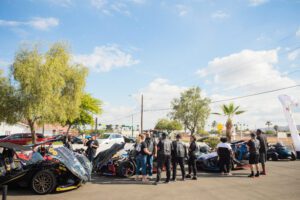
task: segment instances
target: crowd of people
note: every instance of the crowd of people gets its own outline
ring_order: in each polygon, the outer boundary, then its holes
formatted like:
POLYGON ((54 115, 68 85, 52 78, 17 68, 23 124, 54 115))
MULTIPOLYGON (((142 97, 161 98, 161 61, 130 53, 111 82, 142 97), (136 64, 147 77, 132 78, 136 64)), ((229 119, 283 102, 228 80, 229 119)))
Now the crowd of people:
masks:
MULTIPOLYGON (((176 140, 171 141, 164 132, 158 143, 152 138, 149 132, 138 136, 135 146, 137 167, 136 172, 136 181, 142 180, 143 182, 147 182, 152 179, 153 171, 153 159, 157 158, 157 174, 155 182, 158 183, 161 181, 161 174, 164 166, 165 167, 166 175, 165 183, 169 183, 171 181, 176 181, 177 171, 177 166, 180 166, 182 181, 186 180, 188 178, 193 180, 197 180, 197 165, 196 167, 197 153, 199 150, 198 146, 196 142, 196 137, 192 135, 190 137, 190 142, 188 148, 182 140, 181 134, 176 135, 176 140), (185 165, 185 159, 188 158, 188 174, 186 174, 185 165), (172 167, 172 178, 171 175, 171 165, 172 167)), ((267 148, 267 142, 266 137, 259 128, 255 133, 251 133, 251 139, 246 143, 249 154, 249 163, 251 172, 248 177, 258 177, 261 175, 266 175, 266 165, 265 167, 267 148), (261 163, 262 171, 259 171, 259 163, 261 163), (257 173, 253 173, 255 169, 257 173)), ((221 175, 231 176, 231 162, 234 156, 234 153, 231 146, 226 137, 222 137, 219 144, 217 146, 217 152, 219 159, 219 163, 221 175)))

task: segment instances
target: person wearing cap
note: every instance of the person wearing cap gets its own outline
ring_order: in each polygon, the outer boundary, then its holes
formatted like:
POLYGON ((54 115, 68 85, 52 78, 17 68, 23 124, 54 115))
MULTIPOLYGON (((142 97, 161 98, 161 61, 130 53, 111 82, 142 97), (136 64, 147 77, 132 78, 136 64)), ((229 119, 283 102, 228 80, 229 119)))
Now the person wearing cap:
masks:
POLYGON ((169 183, 171 174, 171 166, 170 168, 171 162, 171 155, 172 143, 167 137, 166 133, 162 133, 162 137, 157 146, 157 155, 157 173, 156 184, 160 182, 162 169, 164 165, 166 169, 166 179, 165 183, 169 183))
POLYGON ((222 175, 231 175, 230 171, 230 167, 231 157, 233 153, 232 154, 232 149, 230 144, 227 142, 227 138, 225 137, 221 137, 220 141, 221 141, 217 146, 217 151, 219 159, 219 163, 220 169, 222 175))
POLYGON ((196 156, 199 151, 198 145, 197 145, 196 141, 196 137, 193 135, 191 135, 190 138, 190 144, 188 150, 188 170, 189 172, 186 178, 191 178, 191 174, 193 170, 193 176, 192 180, 197 180, 197 173, 196 162, 197 156, 196 156))
POLYGON ((179 164, 181 171, 182 179, 184 182, 185 178, 185 174, 184 159, 187 157, 187 153, 186 146, 181 140, 182 137, 181 134, 177 134, 176 136, 176 140, 172 142, 172 169, 173 167, 172 181, 176 181, 177 165, 179 164))
POLYGON ((256 139, 256 135, 255 133, 251 133, 251 138, 247 143, 249 154, 249 163, 251 171, 251 174, 247 177, 259 177, 260 173, 259 172, 259 168, 258 164, 259 160, 259 152, 260 144, 258 140, 256 139), (254 176, 254 164, 257 172, 254 176))
POLYGON ((266 137, 260 129, 257 129, 256 133, 257 135, 257 140, 258 140, 260 144, 259 153, 259 162, 260 162, 262 167, 262 171, 259 173, 262 175, 266 175, 266 168, 265 163, 267 159, 267 149, 268 151, 267 139, 266 137))

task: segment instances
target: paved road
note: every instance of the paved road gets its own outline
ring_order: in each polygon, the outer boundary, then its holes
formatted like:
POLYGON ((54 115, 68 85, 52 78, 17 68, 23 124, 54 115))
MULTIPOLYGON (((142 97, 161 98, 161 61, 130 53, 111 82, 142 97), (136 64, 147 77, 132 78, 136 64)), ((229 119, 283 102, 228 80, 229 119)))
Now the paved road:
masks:
POLYGON ((199 173, 197 182, 191 180, 183 182, 179 181, 175 183, 155 185, 149 184, 141 184, 129 179, 122 179, 95 177, 93 181, 76 190, 62 193, 51 194, 43 196, 34 195, 27 190, 9 190, 8 200, 63 200, 67 199, 78 200, 97 200, 101 199, 110 200, 120 200, 124 199, 137 200, 145 200, 149 199, 154 200, 164 200, 168 199, 177 200, 194 200, 198 199, 211 200, 232 200, 236 199, 241 200, 288 200, 300 200, 300 161, 279 161, 277 162, 268 162, 269 171, 269 175, 258 178, 247 178, 248 170, 233 171, 234 176, 230 177, 222 177, 217 174, 199 173))

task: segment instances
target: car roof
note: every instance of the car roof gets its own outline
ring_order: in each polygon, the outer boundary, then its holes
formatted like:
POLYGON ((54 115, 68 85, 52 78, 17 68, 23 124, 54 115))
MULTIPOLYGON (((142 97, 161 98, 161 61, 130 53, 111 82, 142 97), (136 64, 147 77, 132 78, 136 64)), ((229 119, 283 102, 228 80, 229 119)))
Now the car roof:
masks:
POLYGON ((31 148, 27 146, 18 145, 13 143, 5 142, 0 142, 0 147, 11 149, 22 151, 20 150, 25 151, 31 150, 31 148))

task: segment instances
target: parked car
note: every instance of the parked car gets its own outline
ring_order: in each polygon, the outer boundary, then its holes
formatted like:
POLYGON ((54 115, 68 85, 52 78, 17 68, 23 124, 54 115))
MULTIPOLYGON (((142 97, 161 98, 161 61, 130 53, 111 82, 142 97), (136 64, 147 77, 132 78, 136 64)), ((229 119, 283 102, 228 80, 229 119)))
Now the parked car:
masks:
MULTIPOLYGON (((0 142, 7 142, 15 144, 24 145, 30 144, 32 141, 32 137, 31 133, 17 133, 8 136, 1 139, 0 138, 0 142)), ((43 136, 45 135, 39 133, 36 133, 36 141, 39 142, 43 142, 51 138, 47 138, 43 136)))
POLYGON ((296 160, 296 156, 294 152, 289 149, 283 144, 281 143, 276 143, 278 144, 270 145, 268 150, 267 153, 267 159, 269 160, 276 161, 280 159, 285 159, 296 160))
MULTIPOLYGON (((246 146, 246 142, 242 140, 234 142, 231 143, 231 145, 232 149, 234 153, 234 156, 231 162, 231 169, 240 169, 246 167, 248 164, 248 158, 249 154, 246 146)), ((199 170, 211 172, 219 172, 220 170, 218 156, 217 152, 213 152, 207 153, 200 152, 196 162, 197 167, 199 170)))
POLYGON ((125 143, 124 137, 121 134, 117 133, 104 133, 106 134, 102 134, 97 140, 99 144, 99 147, 97 151, 100 152, 110 148, 113 144, 120 144, 125 143))
POLYGON ((70 190, 78 188, 84 183, 90 180, 91 170, 91 163, 82 155, 75 153, 64 147, 52 148, 51 146, 45 147, 46 142, 38 144, 38 146, 35 146, 35 150, 33 153, 30 146, 23 146, 6 142, 4 143, 0 143, 0 186, 12 184, 21 186, 22 187, 30 187, 36 194, 45 194, 57 191, 57 192, 70 190), (32 154, 27 155, 26 152, 31 150, 32 154))
POLYGON ((0 135, 0 140, 5 138, 6 137, 8 136, 6 135, 0 135))

